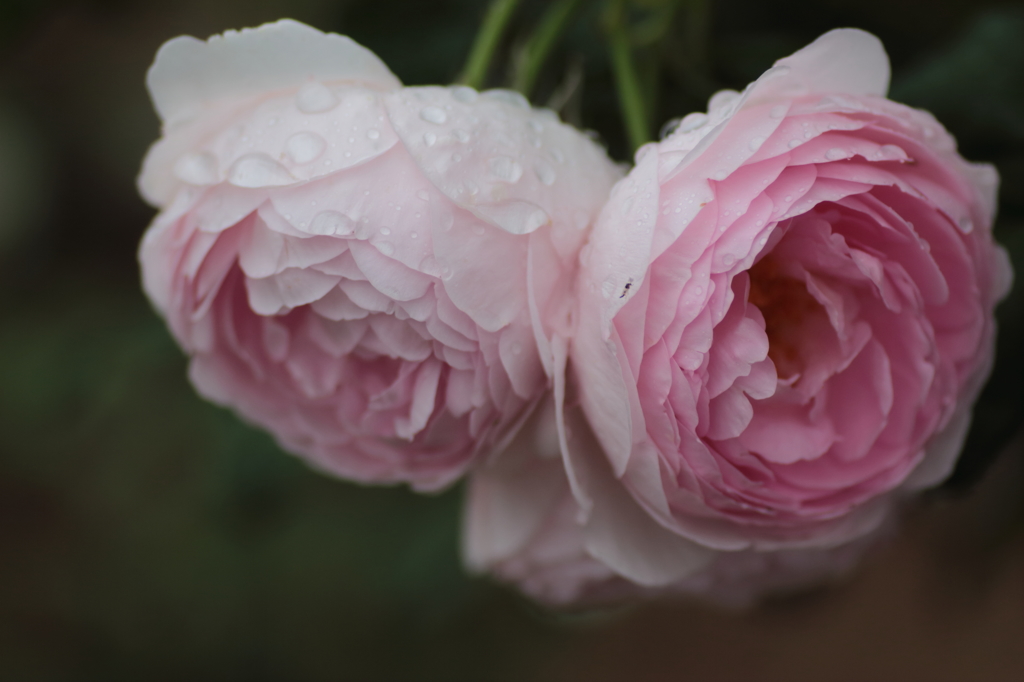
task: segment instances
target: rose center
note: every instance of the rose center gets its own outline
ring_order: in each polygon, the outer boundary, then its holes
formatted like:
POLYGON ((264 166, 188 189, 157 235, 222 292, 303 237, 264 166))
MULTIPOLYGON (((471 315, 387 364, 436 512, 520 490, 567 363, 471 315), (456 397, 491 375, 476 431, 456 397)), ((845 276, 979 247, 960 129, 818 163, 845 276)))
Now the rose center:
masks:
POLYGON ((822 306, 808 291, 805 283, 784 274, 777 261, 769 253, 749 270, 750 282, 749 302, 758 307, 765 319, 765 331, 769 341, 768 355, 772 360, 781 379, 801 373, 805 365, 804 353, 806 349, 806 323, 809 318, 822 313, 822 306))

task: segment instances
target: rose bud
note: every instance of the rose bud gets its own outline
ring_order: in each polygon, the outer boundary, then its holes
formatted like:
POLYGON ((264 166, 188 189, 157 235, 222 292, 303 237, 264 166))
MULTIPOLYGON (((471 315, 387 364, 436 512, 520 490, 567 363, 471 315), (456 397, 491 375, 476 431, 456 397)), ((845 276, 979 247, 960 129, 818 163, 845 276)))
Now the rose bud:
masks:
POLYGON ((581 256, 578 326, 569 351, 579 399, 600 448, 566 446, 569 477, 581 511, 587 552, 627 579, 648 586, 667 585, 691 576, 715 560, 712 550, 732 552, 835 547, 873 532, 897 501, 943 480, 951 471, 967 433, 973 403, 993 364, 994 305, 1009 290, 1010 262, 991 234, 998 178, 992 166, 971 164, 957 154, 954 140, 930 114, 886 100, 889 61, 878 39, 859 30, 834 30, 777 64, 741 93, 723 91, 711 98, 708 114, 689 114, 665 140, 638 150, 635 168, 614 189, 581 256))
POLYGON ((283 447, 329 473, 363 482, 408 482, 420 490, 438 489, 460 476, 479 454, 510 438, 548 388, 551 364, 548 340, 566 314, 580 246, 619 172, 598 146, 547 111, 533 109, 516 93, 455 87, 404 87, 377 57, 348 38, 286 20, 251 30, 231 31, 204 42, 187 36, 162 46, 146 80, 164 131, 146 159, 139 182, 144 197, 161 210, 140 246, 144 289, 191 360, 190 376, 199 393, 271 432, 283 447))

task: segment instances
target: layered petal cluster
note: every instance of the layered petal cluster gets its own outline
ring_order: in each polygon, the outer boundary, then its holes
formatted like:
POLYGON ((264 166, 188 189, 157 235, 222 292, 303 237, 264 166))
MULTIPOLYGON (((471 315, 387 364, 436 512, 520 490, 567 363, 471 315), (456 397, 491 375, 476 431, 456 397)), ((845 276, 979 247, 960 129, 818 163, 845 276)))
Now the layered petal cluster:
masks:
POLYGON ((142 241, 140 254, 145 290, 191 359, 190 376, 199 392, 271 431, 284 448, 337 475, 364 482, 408 482, 418 489, 438 489, 456 479, 479 456, 512 436, 549 387, 552 359, 548 339, 565 324, 579 250, 619 171, 590 139, 514 93, 455 87, 404 87, 377 57, 349 39, 287 20, 202 41, 182 36, 162 46, 147 81, 165 132, 147 155, 139 185, 145 197, 162 210, 142 241))
POLYGON ((954 140, 929 114, 887 100, 888 60, 876 37, 850 29, 831 32, 777 64, 742 93, 725 91, 712 98, 708 113, 687 115, 668 138, 639 150, 635 169, 615 187, 581 256, 578 323, 569 354, 581 405, 601 447, 564 448, 587 552, 629 580, 654 587, 676 583, 719 561, 715 552, 823 549, 852 541, 876 529, 895 499, 941 481, 950 471, 968 428, 972 403, 992 364, 994 332, 993 309, 1012 279, 1007 257, 991 236, 997 176, 992 167, 967 163, 957 154, 954 140))

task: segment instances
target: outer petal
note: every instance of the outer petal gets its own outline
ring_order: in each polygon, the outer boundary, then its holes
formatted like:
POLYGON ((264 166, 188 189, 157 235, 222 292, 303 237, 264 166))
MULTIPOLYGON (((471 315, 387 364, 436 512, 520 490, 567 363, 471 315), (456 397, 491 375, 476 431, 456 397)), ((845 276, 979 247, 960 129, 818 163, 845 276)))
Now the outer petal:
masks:
POLYGON ((307 81, 342 82, 383 90, 401 88, 401 83, 377 56, 346 36, 323 32, 291 19, 282 20, 255 28, 229 31, 204 41, 188 36, 181 36, 163 44, 147 74, 147 86, 160 119, 171 129, 224 101, 240 101, 267 93, 297 87, 307 81))
POLYGON ((305 83, 322 88, 322 83, 339 83, 385 91, 401 87, 401 83, 374 54, 345 36, 324 33, 293 20, 286 19, 252 29, 229 31, 205 41, 186 36, 176 38, 162 45, 147 75, 147 86, 164 127, 165 138, 155 144, 147 156, 139 180, 139 188, 145 199, 155 206, 167 204, 180 182, 174 172, 177 163, 179 175, 216 181, 218 170, 209 157, 198 154, 188 157, 207 138, 229 124, 242 111, 253 106, 268 95, 299 88, 305 83))

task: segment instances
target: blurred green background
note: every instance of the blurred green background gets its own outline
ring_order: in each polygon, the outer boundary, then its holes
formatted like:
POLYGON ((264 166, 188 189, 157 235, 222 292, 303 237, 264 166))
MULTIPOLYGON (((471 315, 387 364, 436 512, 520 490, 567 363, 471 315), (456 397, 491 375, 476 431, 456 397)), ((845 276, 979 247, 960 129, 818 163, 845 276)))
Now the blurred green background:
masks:
MULTIPOLYGON (((408 84, 447 83, 458 74, 486 5, 474 0, 181 0, 169 4, 130 0, 0 0, 0 679, 109 680, 1024 680, 1024 440, 1016 434, 1024 416, 1024 301, 1019 284, 1002 307, 998 366, 981 403, 966 453, 953 479, 910 514, 901 536, 874 554, 845 585, 770 602, 750 613, 730 613, 687 602, 667 602, 582 614, 548 614, 502 586, 464 574, 458 561, 459 489, 422 497, 401 488, 364 488, 317 475, 231 414, 198 400, 185 379, 185 360, 139 290, 135 248, 154 212, 138 198, 133 184, 142 156, 159 131, 142 80, 159 44, 182 32, 202 37, 287 16, 351 36, 373 50, 408 84)), ((740 88, 775 61, 835 26, 858 26, 880 35, 893 58, 893 98, 931 109, 959 139, 965 157, 995 162, 1003 178, 998 234, 1024 270, 1024 5, 986 0, 684 1, 671 21, 655 22, 654 41, 636 52, 653 106, 651 126, 704 107, 708 95, 722 87, 740 88)), ((589 3, 551 58, 533 93, 533 102, 557 106, 567 120, 597 132, 618 160, 628 157, 598 17, 599 3, 589 3)), ((488 78, 490 86, 507 85, 514 56, 546 3, 522 0, 488 78)))

